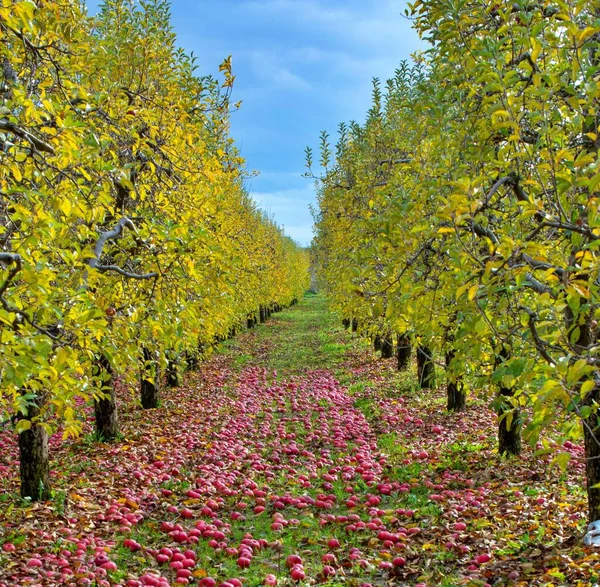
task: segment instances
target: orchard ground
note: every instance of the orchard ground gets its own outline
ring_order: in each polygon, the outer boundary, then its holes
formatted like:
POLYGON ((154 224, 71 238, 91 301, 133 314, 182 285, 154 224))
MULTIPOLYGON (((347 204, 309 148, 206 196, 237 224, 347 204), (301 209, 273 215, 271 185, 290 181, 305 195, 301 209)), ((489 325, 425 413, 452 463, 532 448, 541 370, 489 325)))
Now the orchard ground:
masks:
POLYGON ((160 409, 144 411, 136 406, 133 393, 120 389, 123 438, 114 444, 97 443, 90 432, 77 440, 51 439, 53 501, 31 504, 18 499, 18 450, 13 432, 4 430, 0 436, 0 586, 109 585, 152 586, 195 585, 403 585, 442 586, 465 585, 563 585, 588 587, 600 581, 600 552, 582 547, 586 508, 583 487, 583 450, 577 441, 549 445, 555 454, 537 457, 528 448, 520 458, 502 459, 495 453, 496 417, 483 403, 471 403, 466 414, 447 415, 443 390, 418 391, 414 372, 396 373, 393 359, 381 361, 366 344, 340 327, 322 297, 309 295, 295 307, 226 343, 195 373, 187 373, 183 387, 164 391, 160 409), (573 454, 565 472, 549 464, 554 455, 562 450, 573 454))

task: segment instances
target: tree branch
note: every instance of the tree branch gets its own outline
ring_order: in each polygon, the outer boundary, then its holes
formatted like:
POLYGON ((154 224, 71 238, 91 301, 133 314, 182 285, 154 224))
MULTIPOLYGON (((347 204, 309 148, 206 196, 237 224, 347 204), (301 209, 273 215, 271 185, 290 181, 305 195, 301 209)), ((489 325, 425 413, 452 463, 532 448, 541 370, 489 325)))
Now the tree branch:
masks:
POLYGON ((493 231, 472 220, 468 220, 467 223, 470 227, 473 233, 480 237, 484 237, 490 239, 493 243, 497 245, 499 241, 497 237, 493 231))
POLYGON ((522 257, 532 268, 537 269, 552 269, 556 275, 563 279, 564 273, 565 275, 565 270, 545 262, 536 260, 523 252, 522 257))
POLYGON ((0 130, 7 131, 28 141, 35 150, 45 152, 51 154, 55 154, 55 150, 51 145, 36 137, 28 131, 5 119, 0 119, 0 130))
POLYGON ((158 277, 158 273, 154 272, 144 274, 140 274, 129 272, 116 265, 106 265, 100 264, 100 258, 106 243, 110 240, 121 238, 124 228, 129 228, 136 232, 134 223, 129 218, 125 217, 120 219, 116 226, 112 229, 101 234, 94 248, 94 257, 89 262, 90 267, 101 272, 113 271, 128 278, 142 280, 150 279, 158 277))
MULTIPOLYGON (((61 343, 60 338, 53 333, 50 329, 44 328, 38 325, 27 313, 12 305, 4 298, 4 294, 13 281, 15 277, 22 269, 22 259, 19 254, 7 253, 0 253, 0 261, 9 264, 16 264, 10 271, 8 276, 0 288, 0 305, 8 312, 20 316, 23 320, 40 333, 45 335, 56 342, 61 343)), ((58 331, 55 327, 51 329, 58 331)))
POLYGON ((540 354, 551 366, 555 366, 557 364, 551 356, 550 356, 545 347, 545 343, 541 339, 537 330, 536 323, 537 316, 536 316, 535 312, 524 306, 520 306, 520 309, 526 312, 529 316, 528 325, 536 348, 540 354))

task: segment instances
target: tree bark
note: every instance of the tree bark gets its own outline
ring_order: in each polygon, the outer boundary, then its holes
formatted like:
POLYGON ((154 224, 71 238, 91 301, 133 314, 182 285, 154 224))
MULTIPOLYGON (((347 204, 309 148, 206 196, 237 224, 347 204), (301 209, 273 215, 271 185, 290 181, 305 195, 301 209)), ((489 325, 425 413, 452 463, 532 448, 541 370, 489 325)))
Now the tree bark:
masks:
MULTIPOLYGON (((449 412, 461 412, 466 410, 466 394, 464 390, 464 384, 462 380, 462 376, 457 373, 455 358, 456 354, 455 350, 449 346, 445 353, 445 360, 447 387, 447 408, 449 412)), ((445 335, 445 341, 447 345, 451 345, 454 339, 452 331, 448 328, 445 335)))
POLYGON ((342 318, 342 323, 345 329, 346 329, 350 328, 351 324, 351 320, 348 318, 344 318, 343 320, 342 318))
MULTIPOLYGON (((44 501, 51 498, 49 478, 49 460, 48 435, 45 429, 37 423, 32 423, 31 428, 20 433, 18 439, 20 466, 20 491, 21 497, 36 501, 40 500, 44 501)), ((38 405, 30 405, 26 419, 30 420, 37 417, 40 412, 38 405)))
POLYGON ((167 351, 166 381, 167 385, 174 388, 181 386, 181 378, 179 370, 179 361, 177 356, 174 351, 167 351))
MULTIPOLYGON (((498 450, 500 455, 519 455, 522 449, 521 442, 521 428, 519 418, 520 414, 519 410, 507 408, 509 409, 501 409, 498 414, 499 415, 498 436, 498 450), (512 420, 509 427, 507 414, 512 411, 512 420)), ((505 388, 500 388, 500 395, 505 396, 512 396, 514 390, 505 388)))
POLYGON ((409 366, 411 354, 411 344, 410 337, 407 333, 397 335, 397 351, 398 367, 398 371, 401 371, 405 369, 409 366))
POLYGON ((188 351, 186 354, 187 369, 194 371, 198 369, 200 365, 201 360, 205 352, 205 346, 199 336, 197 343, 196 350, 188 351))
MULTIPOLYGON (((600 487, 593 488, 600 483, 600 411, 593 412, 583 422, 586 463, 586 483, 588 499, 588 513, 589 523, 600 520, 600 487)), ((600 386, 596 386, 586 397, 584 403, 591 406, 594 402, 600 406, 600 386)))
MULTIPOLYGON (((510 399, 514 396, 515 390, 500 384, 498 392, 498 405, 497 412, 499 420, 498 425, 498 451, 500 455, 519 455, 522 449, 521 440, 521 426, 520 411, 512 405, 510 399)), ((495 359, 496 367, 509 359, 509 352, 506 347, 502 347, 495 359)))
POLYGON ((358 331, 358 321, 356 318, 352 318, 351 327, 352 325, 352 332, 354 333, 358 331))
POLYGON ((421 389, 430 389, 435 387, 435 366, 431 359, 432 356, 431 351, 427 346, 418 346, 417 351, 417 369, 419 385, 421 389))
POLYGON ((373 347, 375 352, 381 351, 382 344, 382 340, 380 335, 375 335, 374 339, 373 340, 373 347))
POLYGON ((259 317, 260 323, 264 323, 266 320, 266 310, 264 306, 260 306, 259 309, 259 317))
POLYGON ((99 440, 106 441, 111 441, 118 437, 119 433, 119 428, 118 415, 114 387, 112 367, 107 357, 103 355, 98 359, 96 366, 96 375, 100 379, 99 384, 102 392, 106 397, 94 400, 94 405, 96 428, 96 434, 99 440))
POLYGON ((190 371, 194 371, 198 369, 199 365, 200 357, 198 352, 190 351, 189 350, 185 352, 186 370, 190 371))
POLYGON ((141 404, 144 409, 153 409, 159 407, 160 398, 158 365, 152 353, 148 348, 143 347, 143 363, 141 375, 141 404))
POLYGON ((387 334, 381 337, 381 358, 384 359, 392 358, 394 354, 393 340, 391 335, 387 334))

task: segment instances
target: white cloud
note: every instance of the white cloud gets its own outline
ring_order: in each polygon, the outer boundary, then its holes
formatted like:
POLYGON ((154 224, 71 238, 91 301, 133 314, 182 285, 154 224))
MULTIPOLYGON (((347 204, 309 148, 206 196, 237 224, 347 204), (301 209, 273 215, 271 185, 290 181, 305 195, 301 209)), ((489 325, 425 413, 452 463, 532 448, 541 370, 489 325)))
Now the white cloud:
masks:
POLYGON ((411 29, 410 22, 402 17, 402 5, 395 0, 372 2, 347 2, 345 7, 329 5, 322 0, 249 0, 241 4, 241 10, 266 18, 282 18, 288 21, 303 23, 327 30, 329 34, 359 43, 365 47, 375 48, 392 44, 397 46, 401 38, 412 37, 411 45, 417 36, 411 29))
POLYGON ((306 246, 310 245, 310 243, 314 235, 313 230, 312 224, 307 225, 291 226, 285 226, 285 233, 301 245, 306 246))
POLYGON ((308 205, 315 202, 314 186, 307 179, 308 185, 304 188, 294 188, 272 191, 250 192, 251 196, 258 206, 270 216, 274 216, 279 224, 283 225, 286 233, 303 245, 309 244, 312 237, 312 218, 308 205))
POLYGON ((268 52, 261 50, 253 50, 250 54, 250 59, 254 73, 257 79, 261 80, 272 89, 299 91, 306 91, 312 88, 308 82, 298 75, 294 73, 285 65, 281 61, 274 52, 268 52))

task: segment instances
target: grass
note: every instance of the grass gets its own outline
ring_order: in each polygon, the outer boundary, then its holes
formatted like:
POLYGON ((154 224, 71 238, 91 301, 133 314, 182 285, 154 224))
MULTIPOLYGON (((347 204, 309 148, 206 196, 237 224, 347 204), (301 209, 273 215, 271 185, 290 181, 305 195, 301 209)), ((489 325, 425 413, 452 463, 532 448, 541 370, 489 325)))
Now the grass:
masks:
POLYGON ((268 322, 257 326, 250 334, 253 338, 252 349, 243 349, 236 339, 219 346, 218 352, 230 355, 237 369, 250 365, 276 370, 280 379, 296 374, 301 374, 309 370, 329 369, 334 370, 342 365, 346 358, 349 345, 339 341, 341 329, 335 316, 328 312, 326 298, 317 294, 307 293, 298 304, 272 316, 268 322))
MULTIPOLYGON (((574 498, 584 500, 583 488, 569 483, 573 475, 561 474, 559 486, 549 484, 544 475, 540 481, 518 477, 521 460, 503 461, 493 455, 493 427, 484 428, 480 421, 483 409, 474 410, 470 399, 468 412, 459 416, 447 414, 442 390, 422 391, 417 388, 414 364, 408 372, 397 373, 393 360, 380 361, 365 342, 342 328, 337 317, 329 313, 324 297, 308 293, 298 305, 276 314, 267 322, 217 346, 218 358, 235 372, 254 366, 276 371, 279 381, 312 370, 329 370, 346 386, 353 406, 363 414, 377 440, 377 448, 386 458, 384 473, 388 481, 410 484, 408 492, 381 496, 382 520, 392 528, 418 526, 424 533, 410 539, 406 575, 396 576, 390 584, 411 585, 424 581, 427 585, 482 587, 484 580, 467 578, 465 568, 472 554, 463 555, 442 547, 457 516, 458 498, 441 505, 430 497, 439 490, 428 482, 438 483, 446 471, 459 474, 446 486, 459 494, 466 491, 465 478, 472 477, 472 486, 491 485, 493 498, 520 502, 522 509, 509 520, 467 512, 468 542, 474 553, 483 548, 495 548, 495 559, 488 567, 497 587, 514 587, 505 578, 508 569, 516 568, 528 561, 533 550, 551 545, 559 552, 561 538, 574 530, 554 534, 547 508, 536 508, 532 501, 553 489, 560 506, 574 498), (419 426, 399 420, 393 428, 384 424, 387 415, 400 406, 406 406, 410 413, 423 419, 419 426), (414 516, 405 518, 393 511, 399 508, 414 510, 414 516), (438 436, 431 433, 432 424, 442 424, 445 433, 438 436), (432 458, 422 459, 415 455, 426 448, 432 458), (525 496, 517 500, 512 489, 519 488, 525 496), (468 418, 469 428, 459 425, 468 418)), ((284 510, 285 518, 296 517, 300 524, 278 532, 271 527, 274 510, 268 502, 266 511, 259 515, 244 509, 245 520, 232 521, 230 542, 237 545, 248 531, 279 546, 257 553, 252 567, 244 573, 248 587, 261 584, 267 572, 283 577, 283 585, 290 585, 285 566, 286 555, 300 552, 304 558, 308 578, 318 577, 328 537, 338 537, 345 551, 354 546, 367 551, 374 567, 364 571, 348 560, 341 561, 342 574, 321 583, 358 587, 363 580, 371 580, 375 586, 386 584, 375 564, 388 556, 379 554, 377 541, 367 542, 367 532, 346 532, 343 524, 319 525, 319 515, 312 510, 284 510)), ((182 499, 195 473, 182 467, 178 478, 162 482, 159 487, 173 491, 173 497, 161 497, 161 507, 133 528, 130 537, 147 547, 165 546, 165 537, 159 521, 177 519, 165 506, 182 499)), ((326 489, 316 483, 305 489, 288 472, 280 471, 272 477, 255 470, 251 476, 259 487, 268 486, 270 494, 307 494, 314 498, 320 493, 333 493, 337 499, 327 514, 348 514, 346 481, 338 478, 326 489)), ((140 553, 133 553, 122 545, 125 536, 118 535, 114 556, 120 571, 110 574, 111 583, 126 583, 127 572, 135 573, 150 563, 140 553)), ((85 474, 97 471, 93 455, 99 450, 92 432, 79 440, 78 459, 60 465, 85 482, 85 474)), ((235 558, 209 548, 205 539, 192 547, 199 559, 223 576, 239 576, 235 558)), ((295 420, 290 405, 272 416, 287 434, 294 434, 298 444, 310 443, 303 423, 295 420)), ((364 521, 371 519, 364 501, 378 490, 359 478, 350 483, 360 505, 351 510, 364 521)), ((568 573, 570 567, 556 557, 545 575, 545 585, 577 584, 568 573)), ((62 480, 55 479, 52 508, 56 514, 67 515, 68 493, 62 480)), ((16 494, 0 493, 0 510, 16 509, 20 503, 16 494)), ((334 463, 342 463, 361 446, 353 444, 330 455, 334 463)), ((236 390, 235 377, 223 384, 223 396, 232 398, 236 390)), ((299 458, 297 473, 322 475, 330 466, 307 472, 299 458)), ((19 545, 29 539, 26 535, 14 533, 3 537, 19 545)), ((236 509, 239 495, 225 499, 224 512, 236 509)), ((55 544, 55 553, 74 547, 59 537, 55 544)), ((127 437, 143 443, 142 432, 130 432, 127 437)), ((268 407, 256 414, 258 423, 267 417, 268 407)), ((597 571, 586 572, 591 584, 597 581, 597 571)), ((541 569, 528 584, 540 585, 541 569)), ((169 398, 164 408, 176 411, 177 405, 169 398)), ((227 401, 215 408, 226 413, 227 401)), ((318 406, 328 408, 328 400, 321 399, 318 406)), ((142 411, 130 415, 131 419, 141 418, 142 411)), ((263 454, 269 454, 270 447, 265 446, 263 454)), ((0 568, 5 564, 0 552, 0 568)))

